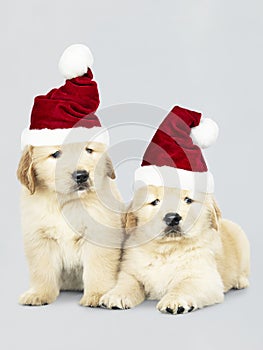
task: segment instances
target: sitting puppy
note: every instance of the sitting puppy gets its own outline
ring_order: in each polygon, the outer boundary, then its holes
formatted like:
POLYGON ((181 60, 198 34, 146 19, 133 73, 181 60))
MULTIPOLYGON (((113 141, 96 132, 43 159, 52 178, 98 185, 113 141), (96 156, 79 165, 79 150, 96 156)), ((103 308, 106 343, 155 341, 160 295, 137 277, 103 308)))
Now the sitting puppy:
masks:
POLYGON ((122 232, 121 201, 114 180, 115 176, 111 161, 107 155, 108 131, 101 127, 100 121, 94 113, 99 106, 99 97, 96 83, 89 68, 93 60, 89 49, 82 45, 74 45, 66 49, 61 58, 59 66, 66 79, 66 83, 62 87, 51 90, 46 96, 36 96, 32 112, 30 127, 22 132, 22 142, 23 154, 18 169, 18 178, 22 184, 22 225, 26 255, 29 266, 31 285, 29 290, 21 296, 20 303, 27 305, 40 305, 52 303, 57 297, 60 290, 85 290, 80 304, 86 306, 97 306, 101 296, 115 285, 118 270, 122 232))
POLYGON ((249 262, 249 246, 246 236, 240 227, 230 221, 223 219, 212 195, 197 194, 193 198, 188 191, 171 188, 148 186, 148 194, 143 187, 136 192, 128 214, 126 224, 128 236, 126 242, 127 248, 124 252, 117 284, 114 288, 101 298, 100 304, 109 308, 127 309, 137 305, 146 299, 159 300, 157 307, 160 312, 175 314, 186 313, 205 306, 222 302, 226 291, 232 288, 240 289, 248 286, 249 262))
POLYGON ((21 296, 20 303, 27 305, 39 305, 48 304, 54 301, 58 295, 60 290, 84 290, 84 295, 79 304, 87 306, 97 306, 100 298, 105 292, 113 287, 116 281, 120 255, 120 249, 114 248, 120 246, 122 224, 120 211, 111 210, 107 204, 111 203, 111 207, 117 209, 119 196, 116 186, 113 182, 115 176, 110 159, 104 153, 106 147, 98 142, 89 143, 69 144, 58 147, 27 147, 22 156, 18 169, 18 177, 23 185, 22 194, 22 227, 24 235, 25 252, 28 260, 31 283, 30 290, 21 296), (78 157, 78 166, 74 163, 78 157))
POLYGON ((201 113, 192 111, 176 106, 163 121, 155 134, 144 155, 142 165, 135 173, 135 181, 137 188, 131 207, 127 215, 126 226, 127 230, 126 247, 117 284, 114 288, 101 298, 100 303, 109 308, 130 308, 140 303, 146 298, 159 300, 157 307, 161 312, 176 314, 189 312, 207 305, 222 302, 226 291, 232 288, 244 288, 248 286, 249 263, 249 245, 244 233, 236 224, 221 218, 220 212, 213 198, 214 183, 212 174, 208 170, 200 148, 207 147, 215 141, 218 133, 218 127, 210 118, 201 119, 201 113))

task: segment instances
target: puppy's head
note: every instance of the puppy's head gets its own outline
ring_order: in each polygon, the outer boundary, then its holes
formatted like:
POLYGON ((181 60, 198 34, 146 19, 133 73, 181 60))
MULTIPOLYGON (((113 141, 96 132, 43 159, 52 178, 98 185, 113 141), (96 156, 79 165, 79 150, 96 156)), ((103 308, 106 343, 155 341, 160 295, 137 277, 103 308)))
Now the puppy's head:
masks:
POLYGON ((194 237, 201 233, 210 229, 218 230, 218 221, 221 216, 220 211, 211 194, 197 193, 193 195, 190 191, 182 190, 174 188, 148 186, 138 189, 136 192, 128 213, 126 223, 127 232, 131 234, 135 232, 139 235, 143 235, 164 241, 169 240, 179 240, 194 237))
POLYGON ((23 153, 18 167, 17 174, 20 181, 32 194, 38 189, 45 189, 62 194, 70 194, 76 192, 94 191, 102 187, 104 182, 107 177, 114 179, 115 175, 111 161, 106 152, 105 144, 93 142, 81 143, 67 144, 59 146, 46 146, 36 147, 28 146, 23 153))

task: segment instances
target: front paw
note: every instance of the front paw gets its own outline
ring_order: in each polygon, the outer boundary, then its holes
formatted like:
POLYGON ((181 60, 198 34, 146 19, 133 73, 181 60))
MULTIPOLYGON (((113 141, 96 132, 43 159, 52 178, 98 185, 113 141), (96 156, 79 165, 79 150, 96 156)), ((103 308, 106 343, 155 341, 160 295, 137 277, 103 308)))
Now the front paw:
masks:
POLYGON ((131 296, 127 295, 123 295, 119 293, 114 292, 114 290, 110 291, 101 297, 100 302, 99 301, 100 305, 101 306, 105 308, 117 310, 120 309, 129 309, 135 306, 137 304, 133 302, 133 301, 131 296))
POLYGON ((157 305, 157 309, 161 312, 164 313, 175 314, 179 314, 188 313, 197 309, 198 308, 196 304, 193 299, 187 298, 176 298, 172 296, 168 295, 166 295, 161 299, 157 305))
POLYGON ((57 297, 58 293, 45 293, 37 292, 30 290, 20 296, 19 301, 20 305, 37 306, 46 305, 51 303, 55 301, 57 297))
POLYGON ((91 293, 85 293, 82 298, 81 297, 80 304, 81 306, 90 307, 98 307, 99 305, 99 301, 102 295, 102 293, 95 292, 91 293))

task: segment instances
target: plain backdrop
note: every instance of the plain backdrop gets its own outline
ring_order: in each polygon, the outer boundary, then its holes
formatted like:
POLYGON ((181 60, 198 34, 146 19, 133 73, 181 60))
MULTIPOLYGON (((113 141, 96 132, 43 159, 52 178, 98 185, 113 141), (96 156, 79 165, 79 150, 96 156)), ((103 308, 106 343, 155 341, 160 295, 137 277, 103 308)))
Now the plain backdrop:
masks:
MULTIPOLYGON (((0 309, 0 341, 2 349, 112 349, 158 348, 209 349, 262 349, 262 222, 262 120, 263 4, 261 0, 214 0, 168 0, 164 1, 144 0, 123 1, 119 0, 57 0, 51 1, 29 0, 19 1, 9 0, 1 4, 1 85, 1 209, 0 280, 1 286, 0 309), (57 69, 57 62, 63 50, 72 43, 86 43, 91 49, 95 58, 93 70, 101 93, 101 112, 98 113, 105 126, 115 125, 115 115, 125 123, 134 121, 144 123, 144 109, 140 106, 150 106, 147 111, 156 109, 166 111, 176 104, 197 110, 217 121, 220 127, 220 136, 217 143, 205 153, 216 181, 216 196, 225 217, 235 220, 245 229, 251 243, 252 257, 251 287, 247 290, 229 292, 223 304, 206 308, 188 315, 176 316, 162 315, 155 310, 155 302, 146 302, 133 310, 125 311, 112 311, 83 308, 77 305, 81 295, 77 293, 63 293, 53 305, 38 308, 22 307, 17 304, 18 297, 28 286, 28 272, 23 250, 20 226, 19 201, 20 186, 16 178, 16 170, 20 155, 20 133, 27 126, 34 96, 48 91, 64 82, 57 69), (141 112, 133 113, 133 106, 137 106, 141 112)), ((133 173, 142 155, 133 151, 129 160, 121 162, 121 155, 113 152, 113 159, 117 164, 118 181, 126 202, 131 198, 133 173)), ((122 157, 129 154, 132 142, 125 142, 125 138, 136 140, 137 133, 123 126, 114 133, 115 144, 123 140, 122 157)), ((165 112, 152 117, 152 125, 157 126, 165 112)), ((152 134, 147 127, 141 138, 145 140, 152 134)))

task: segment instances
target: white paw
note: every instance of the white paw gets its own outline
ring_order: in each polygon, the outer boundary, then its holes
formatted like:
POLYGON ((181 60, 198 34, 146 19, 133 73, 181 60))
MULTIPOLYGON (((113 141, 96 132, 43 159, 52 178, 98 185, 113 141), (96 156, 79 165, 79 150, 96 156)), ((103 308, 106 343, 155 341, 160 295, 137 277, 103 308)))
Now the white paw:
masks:
POLYGON ((55 301, 57 297, 57 293, 46 293, 36 292, 29 290, 20 296, 19 301, 20 304, 22 305, 37 306, 46 305, 51 303, 55 301))
POLYGON ((90 307, 98 307, 99 305, 99 301, 102 295, 101 293, 96 293, 98 292, 91 293, 91 292, 89 293, 85 293, 79 302, 81 306, 90 307))
POLYGON ((99 302, 102 307, 110 309, 129 309, 136 305, 132 300, 132 298, 128 295, 122 295, 118 293, 115 293, 114 290, 112 290, 101 297, 100 302, 99 302))
POLYGON ((157 305, 157 309, 161 312, 164 313, 175 314, 179 314, 188 313, 197 309, 198 308, 195 302, 189 298, 173 298, 173 297, 169 295, 165 295, 159 302, 157 305))
POLYGON ((247 277, 240 277, 236 285, 235 286, 236 289, 243 289, 249 287, 249 281, 247 277))

